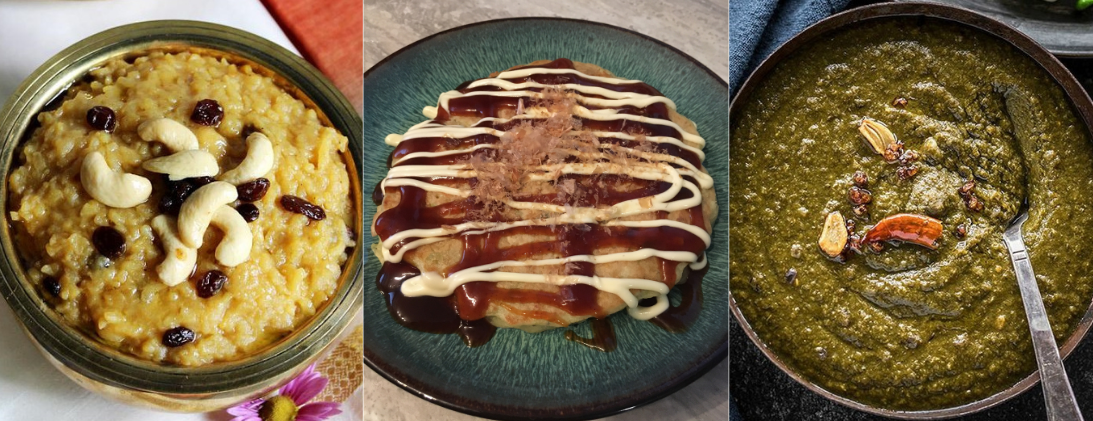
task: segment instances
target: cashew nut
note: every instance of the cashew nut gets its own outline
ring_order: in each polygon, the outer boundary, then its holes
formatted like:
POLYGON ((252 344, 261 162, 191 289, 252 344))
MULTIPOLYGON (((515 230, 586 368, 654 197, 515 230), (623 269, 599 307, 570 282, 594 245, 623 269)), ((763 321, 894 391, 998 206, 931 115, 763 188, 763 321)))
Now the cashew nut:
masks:
POLYGON ((263 133, 255 132, 248 136, 247 140, 248 150, 247 155, 244 159, 237 167, 222 174, 219 178, 222 181, 237 185, 254 180, 265 175, 272 169, 274 162, 273 147, 269 139, 263 133))
POLYGON ((234 267, 246 261, 249 257, 252 246, 253 236, 247 223, 237 210, 229 206, 225 205, 218 208, 210 221, 224 232, 224 236, 215 252, 216 259, 225 266, 234 267))
POLYGON ((175 152, 186 150, 199 149, 199 144, 196 135, 188 128, 183 124, 167 118, 161 118, 147 121, 138 126, 138 134, 140 138, 146 141, 159 141, 175 152))
POLYGON ((187 247, 200 248, 203 242, 204 234, 215 212, 222 206, 230 203, 237 199, 237 192, 236 187, 226 182, 216 181, 201 187, 189 196, 183 204, 180 210, 178 220, 178 231, 183 242, 187 247))
POLYGON ((151 159, 142 163, 142 168, 151 172, 169 175, 169 180, 178 180, 195 177, 215 176, 219 171, 218 163, 215 157, 211 154, 202 150, 185 150, 168 156, 151 159))
POLYGON ((157 268, 157 273, 163 283, 169 286, 173 286, 186 281, 192 274, 196 266, 197 254, 196 249, 185 246, 179 238, 175 230, 176 222, 174 218, 166 215, 159 215, 152 219, 151 226, 163 244, 165 259, 157 268))
POLYGON ((108 206, 116 208, 130 208, 145 202, 151 194, 152 188, 150 181, 144 177, 127 173, 113 171, 106 162, 102 154, 98 152, 92 152, 83 158, 80 176, 83 187, 94 199, 108 206))

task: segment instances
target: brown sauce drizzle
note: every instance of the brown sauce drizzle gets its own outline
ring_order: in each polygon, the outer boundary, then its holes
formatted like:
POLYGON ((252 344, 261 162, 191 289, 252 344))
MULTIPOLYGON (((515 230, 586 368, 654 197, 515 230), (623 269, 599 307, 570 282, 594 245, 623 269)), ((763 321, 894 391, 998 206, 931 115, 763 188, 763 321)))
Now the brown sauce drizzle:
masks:
MULTIPOLYGON (((677 286, 682 298, 680 305, 669 308, 659 315, 649 320, 655 325, 669 332, 676 333, 682 333, 689 329, 697 319, 701 311, 703 298, 701 286, 704 277, 709 267, 708 263, 703 269, 693 271, 688 268, 684 270, 683 278, 688 281, 677 286)), ((655 304, 655 298, 641 300, 641 305, 646 306, 655 304)))
MULTIPOLYGON (((446 121, 454 116, 482 118, 489 117, 497 117, 502 110, 516 110, 521 99, 526 105, 537 99, 532 97, 500 97, 488 95, 474 95, 448 99, 448 110, 439 109, 436 121, 446 121)), ((617 108, 617 113, 635 115, 661 119, 670 120, 670 114, 667 105, 663 103, 654 103, 642 108, 630 106, 617 108)), ((583 106, 591 110, 603 108, 588 104, 583 106)), ((493 90, 480 89, 476 88, 473 92, 488 92, 493 90)), ((542 88, 528 88, 527 91, 531 92, 540 91, 542 88)), ((599 121, 597 120, 584 120, 588 121, 599 121)))
POLYGON ((373 191, 371 196, 373 203, 377 206, 383 203, 384 199, 384 192, 382 188, 382 180, 377 183, 373 191))
MULTIPOLYGON (((580 122, 580 126, 587 130, 610 132, 620 132, 632 135, 660 136, 678 139, 682 139, 682 133, 672 126, 650 122, 643 122, 623 119, 617 120, 594 120, 575 116, 574 119, 580 122)), ((516 109, 518 98, 483 96, 449 99, 449 106, 455 116, 480 118, 491 117, 497 117, 499 112, 504 109, 516 109), (489 103, 490 105, 473 104, 467 105, 460 105, 464 99, 489 103), (505 102, 505 107, 496 103, 505 102)), ((471 127, 488 128, 504 131, 520 122, 514 121, 499 123, 492 121, 480 122, 471 127)), ((445 122, 450 119, 450 115, 440 107, 434 122, 445 122)), ((667 115, 658 118, 668 119, 667 115)))
POLYGON ((389 313, 398 323, 408 328, 429 333, 448 334, 457 333, 468 347, 476 347, 487 343, 494 335, 496 328, 484 319, 464 320, 456 312, 449 298, 425 296, 421 297, 407 297, 401 293, 401 286, 404 281, 420 274, 418 268, 406 263, 396 263, 386 262, 383 266, 376 280, 377 286, 384 295, 389 313))
MULTIPOLYGON (((398 263, 385 262, 375 281, 393 318, 403 326, 425 332, 459 334, 466 345, 473 347, 489 342, 497 329, 484 319, 490 303, 497 303, 516 315, 566 324, 552 313, 518 308, 513 303, 538 304, 559 308, 574 316, 592 316, 593 338, 583 338, 568 330, 565 339, 608 353, 618 346, 613 328, 597 299, 600 290, 585 284, 559 286, 557 292, 502 288, 492 281, 471 282, 458 287, 450 297, 407 297, 401 293, 401 284, 421 272, 406 261, 398 263)), ((651 248, 663 251, 687 251, 702 256, 706 243, 689 231, 668 226, 648 227, 617 227, 582 224, 562 224, 558 225, 517 227, 499 231, 453 237, 463 242, 461 260, 442 271, 442 275, 499 261, 589 255, 599 248, 621 247, 631 250, 651 248), (501 248, 501 238, 519 234, 550 236, 550 241, 537 241, 501 248)), ((387 194, 400 194, 399 203, 376 217, 375 229, 382 241, 409 229, 434 229, 468 222, 471 214, 481 215, 481 205, 470 197, 426 208, 426 190, 412 186, 381 187, 378 183, 371 197, 378 206, 387 194)), ((576 192, 517 197, 519 201, 590 207, 603 207, 667 191, 669 183, 608 174, 564 176, 557 181, 575 180, 576 192), (624 181, 633 188, 621 191, 613 187, 624 181)), ((632 121, 599 121, 578 118, 584 130, 627 133, 640 138, 634 140, 603 138, 599 141, 633 149, 645 142, 650 151, 679 157, 700 168, 700 156, 673 144, 642 141, 640 136, 662 136, 681 139, 683 133, 670 126, 632 121)), ((679 286, 683 301, 650 321, 668 331, 683 332, 697 319, 702 303, 701 279, 706 270, 695 271, 685 270, 683 278, 689 280, 679 286)), ((460 139, 445 137, 418 138, 401 141, 388 158, 388 165, 413 152, 437 152, 499 142, 497 136, 484 134, 460 139)), ((495 117, 500 110, 517 108, 519 98, 474 96, 449 100, 450 113, 439 107, 436 122, 443 122, 454 116, 495 117)), ((542 74, 508 80, 518 84, 529 80, 545 84, 567 83, 661 96, 655 88, 643 83, 613 85, 569 74, 542 74)), ((482 149, 469 153, 409 159, 396 165, 449 165, 467 162, 471 157, 495 153, 494 149, 482 149)), ((617 112, 669 120, 667 106, 658 103, 644 108, 622 107, 617 112)), ((564 275, 595 276, 595 265, 585 262, 571 262, 564 266, 564 275)), ((661 271, 669 288, 676 284, 675 269, 679 262, 660 260, 661 271)), ((423 178, 419 180, 436 184, 474 186, 476 179, 423 178)), ((701 205, 689 209, 690 224, 705 227, 701 205)), ((569 59, 558 59, 539 68, 575 68, 569 59)), ((502 131, 511 129, 517 122, 502 123, 485 122, 478 125, 502 131)), ((496 86, 467 89, 469 81, 456 88, 463 92, 497 90, 496 86)), ((475 220, 502 222, 501 212, 475 220)), ((406 238, 390 249, 392 254, 416 238, 406 238)), ((672 201, 690 198, 692 193, 684 188, 672 201)), ((698 184, 692 177, 683 177, 692 183, 698 184)), ((659 212, 658 217, 665 218, 668 212, 659 212)))
POLYGON ((612 325, 609 319, 603 318, 594 318, 591 322, 593 333, 592 338, 585 338, 578 335, 572 330, 567 330, 564 335, 565 339, 602 352, 613 352, 617 347, 617 339, 612 325))

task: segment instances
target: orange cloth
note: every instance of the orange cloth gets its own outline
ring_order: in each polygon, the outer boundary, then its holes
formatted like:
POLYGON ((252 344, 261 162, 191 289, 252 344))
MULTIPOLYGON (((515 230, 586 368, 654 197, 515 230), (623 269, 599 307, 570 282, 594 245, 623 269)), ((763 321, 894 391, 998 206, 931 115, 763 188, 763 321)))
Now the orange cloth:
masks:
POLYGON ((266 7, 304 57, 326 75, 341 90, 360 113, 363 105, 362 79, 363 71, 363 37, 362 33, 363 21, 363 5, 361 0, 262 0, 266 7))

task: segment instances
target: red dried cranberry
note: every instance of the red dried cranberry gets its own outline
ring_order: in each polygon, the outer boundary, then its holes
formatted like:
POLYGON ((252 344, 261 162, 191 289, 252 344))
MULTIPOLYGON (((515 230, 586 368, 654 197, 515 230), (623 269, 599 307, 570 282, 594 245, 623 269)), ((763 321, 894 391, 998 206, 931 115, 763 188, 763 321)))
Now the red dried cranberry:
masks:
POLYGON ((959 239, 962 239, 966 237, 967 233, 967 229, 965 225, 963 224, 959 224, 955 229, 954 235, 959 239))
POLYGON ((288 211, 295 213, 302 214, 312 220, 322 220, 326 218, 325 211, 320 207, 315 205, 300 197, 289 195, 283 195, 280 200, 281 205, 288 211))
POLYGON ((164 333, 161 342, 168 347, 178 347, 194 341, 196 337, 195 333, 191 330, 185 327, 180 326, 168 330, 164 333))
POLYGON ((271 182, 265 178, 259 178, 252 181, 238 185, 237 187, 238 199, 245 202, 254 202, 262 199, 267 192, 271 182))
POLYGON ((251 203, 244 203, 236 207, 237 212, 242 216, 245 221, 249 223, 254 221, 258 219, 260 215, 260 212, 257 206, 251 203))
POLYGON ((113 132, 116 127, 116 116, 113 110, 104 106, 95 106, 88 110, 86 117, 87 122, 93 129, 105 131, 109 133, 113 132))
POLYGON ((217 101, 210 99, 205 99, 198 102, 195 106, 191 115, 191 119, 194 123, 206 126, 218 126, 223 118, 224 112, 223 108, 219 105, 217 101))
POLYGON ((121 256, 124 252, 126 248, 126 241, 124 235, 120 233, 117 229, 107 226, 103 226, 95 229, 92 235, 92 242, 97 251, 103 256, 113 260, 121 256))
POLYGON ((210 270, 203 275, 197 282, 195 287, 197 295, 202 298, 210 298, 220 291, 227 282, 228 278, 224 273, 218 270, 210 270))
POLYGON ((43 289, 53 297, 58 297, 61 292, 61 285, 58 279, 52 276, 47 276, 43 278, 42 283, 43 289))

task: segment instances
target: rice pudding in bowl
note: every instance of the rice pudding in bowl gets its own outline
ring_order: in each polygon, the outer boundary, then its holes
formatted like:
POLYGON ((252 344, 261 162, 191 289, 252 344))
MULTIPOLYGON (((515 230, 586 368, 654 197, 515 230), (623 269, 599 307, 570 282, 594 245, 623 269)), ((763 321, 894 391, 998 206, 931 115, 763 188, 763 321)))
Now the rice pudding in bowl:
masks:
POLYGON ((22 87, 4 113, 7 227, 4 295, 34 341, 59 369, 86 387, 108 395, 168 409, 201 411, 222 407, 273 388, 317 357, 359 310, 360 251, 354 247, 360 223, 359 176, 353 164, 361 151, 349 139, 359 137, 359 117, 317 70, 266 40, 229 28, 193 22, 153 22, 113 29, 80 42, 48 62, 22 87), (154 34, 156 40, 126 37, 126 33, 154 34))
POLYGON ((65 321, 126 352, 148 360, 191 366, 238 359, 279 339, 313 314, 334 292, 348 248, 352 246, 348 171, 341 155, 349 140, 324 124, 303 103, 248 67, 196 54, 154 52, 131 62, 116 59, 91 72, 87 80, 72 87, 58 109, 40 114, 38 127, 19 153, 22 164, 8 176, 10 192, 9 216, 31 282, 41 286, 41 295, 65 321), (227 211, 224 221, 222 229, 205 229, 200 244, 192 242, 172 251, 191 254, 196 265, 171 262, 163 235, 155 230, 158 215, 167 215, 180 234, 189 208, 201 204, 189 198, 208 197, 218 187, 238 197, 223 197, 211 211, 227 211), (123 183, 107 196, 134 195, 135 206, 94 197, 93 175, 95 157, 111 171, 145 181, 148 192, 123 183), (247 242, 226 236, 237 225, 251 236, 249 256, 226 262, 216 255, 228 247, 247 242), (327 217, 315 220, 286 204, 287 197, 303 198, 324 210, 327 217), (179 131, 157 137, 190 137, 192 145, 176 146, 149 134, 158 124, 179 131), (177 174, 159 175, 148 162, 169 164, 178 159, 177 174), (182 264, 182 279, 164 275, 164 265, 182 264), (232 170, 248 164, 263 166, 252 174, 239 176, 232 170), (256 163, 264 151, 266 163, 256 163))

